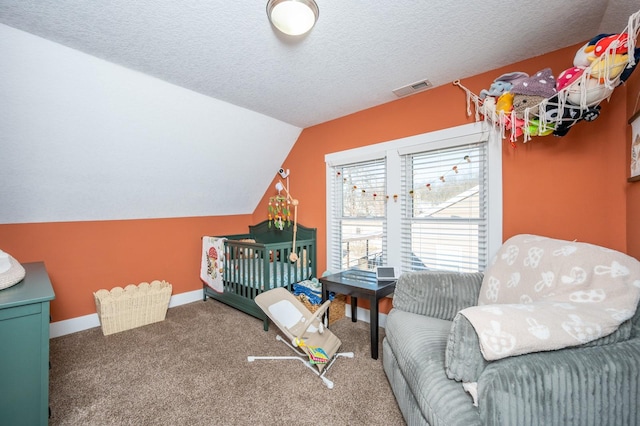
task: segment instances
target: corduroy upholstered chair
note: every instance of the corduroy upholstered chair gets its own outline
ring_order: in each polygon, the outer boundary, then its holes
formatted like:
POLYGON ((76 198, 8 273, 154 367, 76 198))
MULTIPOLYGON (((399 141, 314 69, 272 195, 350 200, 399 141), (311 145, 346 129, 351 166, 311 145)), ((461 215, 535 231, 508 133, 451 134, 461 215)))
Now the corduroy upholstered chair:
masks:
POLYGON ((400 408, 409 425, 639 425, 640 421, 640 313, 637 307, 640 296, 640 262, 622 253, 594 245, 521 234, 506 241, 485 273, 419 272, 403 274, 397 283, 391 312, 387 316, 383 346, 383 366, 400 408))

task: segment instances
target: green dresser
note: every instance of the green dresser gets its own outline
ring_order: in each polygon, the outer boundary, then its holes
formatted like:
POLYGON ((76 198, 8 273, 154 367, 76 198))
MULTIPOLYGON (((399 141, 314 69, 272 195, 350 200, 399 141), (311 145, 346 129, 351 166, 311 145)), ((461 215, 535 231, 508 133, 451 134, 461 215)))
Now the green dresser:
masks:
POLYGON ((49 387, 49 342, 50 302, 55 296, 43 261, 23 264, 26 271, 25 278, 19 283, 0 291, 0 424, 11 425, 47 425, 49 409, 48 401, 49 387))

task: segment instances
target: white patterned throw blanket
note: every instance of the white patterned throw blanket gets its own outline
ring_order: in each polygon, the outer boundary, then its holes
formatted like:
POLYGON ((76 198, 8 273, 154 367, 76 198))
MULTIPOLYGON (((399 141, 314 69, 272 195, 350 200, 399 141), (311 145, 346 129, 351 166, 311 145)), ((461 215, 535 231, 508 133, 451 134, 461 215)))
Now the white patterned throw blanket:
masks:
POLYGON ((472 324, 478 335, 483 356, 488 361, 526 353, 558 349, 590 342, 613 332, 625 321, 634 315, 640 296, 640 261, 622 253, 590 244, 552 239, 533 235, 517 235, 506 241, 485 273, 477 306, 460 311, 472 324))
POLYGON ((225 238, 224 238, 206 236, 202 238, 202 250, 201 269, 200 276, 203 281, 214 290, 220 293, 224 292, 223 281, 223 274, 225 265, 224 246, 225 238))

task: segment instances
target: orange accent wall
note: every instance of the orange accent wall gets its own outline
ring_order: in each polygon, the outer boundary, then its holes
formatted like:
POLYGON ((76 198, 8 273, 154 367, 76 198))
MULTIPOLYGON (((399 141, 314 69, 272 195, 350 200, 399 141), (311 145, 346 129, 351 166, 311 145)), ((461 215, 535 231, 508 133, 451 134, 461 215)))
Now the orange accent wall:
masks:
POLYGON ((247 225, 250 221, 250 215, 236 216, 138 220, 17 224, 0 225, 0 239, 2 250, 10 254, 22 263, 44 261, 49 274, 56 297, 51 304, 52 322, 88 315, 96 312, 93 292, 101 288, 110 289, 114 287, 156 280, 166 280, 172 284, 174 295, 203 288, 199 276, 201 245, 201 237, 205 235, 220 235, 248 232, 247 225))
MULTIPOLYGON (((640 242, 637 237, 640 225, 626 218, 640 217, 640 183, 630 189, 626 181, 628 171, 627 103, 626 86, 620 86, 615 91, 609 102, 603 102, 600 116, 593 122, 582 122, 575 125, 565 137, 537 137, 525 144, 519 141, 514 149, 506 139, 503 146, 503 240, 520 233, 534 233, 562 239, 577 240, 602 245, 625 252, 629 241, 629 248, 637 257, 640 253, 640 242)), ((305 225, 318 227, 318 272, 326 269, 326 183, 324 158, 326 154, 460 125, 472 122, 474 118, 466 115, 465 92, 452 84, 439 87, 315 126, 304 130, 283 165, 291 170, 291 193, 300 200, 299 221, 305 225)), ((549 66, 555 75, 572 66, 573 57, 581 44, 462 80, 462 84, 477 93, 504 72, 523 71, 531 74, 549 66)), ((254 213, 254 221, 265 216, 268 192, 254 213)), ((391 302, 385 300, 379 311, 388 312, 391 302)))
POLYGON ((565 138, 543 137, 515 150, 505 147, 503 151, 503 189, 504 234, 506 238, 518 233, 535 233, 568 240, 578 240, 601 245, 626 252, 626 199, 625 192, 627 172, 626 157, 626 112, 625 87, 616 89, 609 104, 603 102, 600 117, 592 123, 578 123, 565 138))
MULTIPOLYGON (((525 144, 519 141, 514 149, 506 139, 503 146, 503 239, 519 233, 535 233, 563 239, 576 239, 625 251, 627 244, 626 219, 627 211, 626 176, 628 172, 627 137, 626 87, 622 86, 616 89, 609 103, 603 102, 600 116, 593 122, 577 123, 565 137, 537 137, 525 144)), ((465 92, 452 84, 435 88, 418 94, 305 129, 284 163, 284 167, 291 170, 291 192, 300 200, 299 221, 304 224, 318 227, 319 272, 326 269, 326 237, 325 154, 469 123, 474 119, 466 115, 465 92)), ((531 74, 549 66, 555 75, 571 66, 576 50, 582 45, 577 45, 463 80, 462 84, 477 93, 504 72, 523 71, 531 74)), ((265 216, 268 192, 254 214, 254 220, 265 216)), ((634 204, 633 209, 640 209, 640 205, 634 204)))
MULTIPOLYGON (((627 184, 629 158, 630 130, 627 123, 640 90, 640 78, 635 71, 627 85, 617 87, 609 103, 603 102, 600 117, 592 123, 579 123, 564 137, 538 137, 525 145, 519 142, 515 150, 505 140, 503 151, 503 239, 518 233, 536 233, 564 239, 574 239, 604 245, 640 257, 640 183, 627 184)), ((53 322, 96 313, 92 293, 98 289, 160 279, 173 283, 173 295, 202 288, 199 278, 200 238, 204 236, 247 232, 247 226, 265 219, 268 199, 274 193, 275 178, 253 214, 236 216, 114 221, 0 225, 0 247, 22 262, 45 260, 57 296, 51 305, 53 322)), ((291 170, 290 187, 292 195, 300 201, 298 221, 304 225, 318 228, 318 274, 326 269, 326 227, 325 154, 469 123, 474 119, 466 116, 465 93, 454 85, 446 85, 305 129, 282 166, 291 170)), ((504 72, 524 71, 530 74, 549 66, 556 75, 572 64, 577 45, 463 80, 465 86, 477 93, 504 72)), ((386 313, 390 307, 390 300, 384 300, 380 310, 386 313)))
MULTIPOLYGON (((626 227, 627 249, 628 254, 640 259, 640 181, 636 182, 627 183, 626 188, 626 196, 627 216, 626 227)), ((640 73, 637 69, 626 84, 627 94, 627 110, 626 119, 631 118, 634 114, 640 110, 640 76, 635 73, 640 73)), ((626 133, 626 165, 627 163, 626 174, 630 173, 629 167, 630 161, 630 150, 632 139, 631 126, 627 124, 626 133)))

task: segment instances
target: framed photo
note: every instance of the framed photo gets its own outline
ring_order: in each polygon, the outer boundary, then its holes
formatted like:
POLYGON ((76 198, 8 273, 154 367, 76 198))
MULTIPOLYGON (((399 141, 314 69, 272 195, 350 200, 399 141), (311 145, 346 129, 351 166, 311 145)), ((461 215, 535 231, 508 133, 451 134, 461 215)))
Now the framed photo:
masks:
POLYGON ((640 111, 638 111, 629 119, 629 123, 632 127, 631 151, 630 170, 630 176, 628 180, 631 182, 636 181, 640 181, 640 111))

